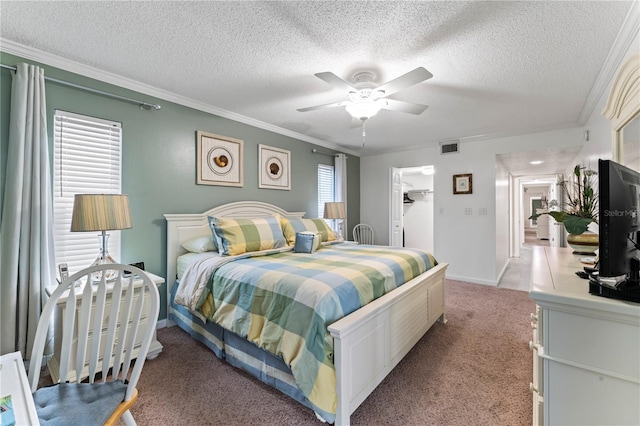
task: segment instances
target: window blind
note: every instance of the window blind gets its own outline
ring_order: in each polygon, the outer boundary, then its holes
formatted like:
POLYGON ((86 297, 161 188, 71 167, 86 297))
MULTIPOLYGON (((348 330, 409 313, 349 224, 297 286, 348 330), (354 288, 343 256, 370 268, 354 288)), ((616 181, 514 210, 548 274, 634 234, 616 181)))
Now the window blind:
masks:
MULTIPOLYGON (((319 164, 318 169, 318 217, 323 217, 324 213, 324 204, 327 202, 331 202, 335 201, 335 173, 334 166, 319 164)), ((327 222, 333 222, 332 220, 327 222)))
MULTIPOLYGON (((121 123, 81 115, 57 110, 54 116, 54 232, 56 261, 67 263, 71 274, 91 265, 98 256, 100 247, 98 238, 99 232, 70 232, 74 194, 121 194, 121 156, 122 134, 121 123)), ((120 231, 109 231, 108 252, 118 261, 120 257, 120 231)))

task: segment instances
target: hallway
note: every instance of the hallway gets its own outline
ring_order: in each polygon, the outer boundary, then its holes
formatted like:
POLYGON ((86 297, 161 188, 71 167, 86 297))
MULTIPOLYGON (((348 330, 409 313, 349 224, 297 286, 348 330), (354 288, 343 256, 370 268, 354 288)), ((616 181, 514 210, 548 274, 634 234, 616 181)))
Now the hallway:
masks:
POLYGON ((509 264, 498 285, 499 288, 506 288, 529 292, 530 287, 532 256, 533 246, 550 246, 549 240, 542 240, 537 238, 535 231, 525 231, 525 243, 520 247, 520 258, 510 258, 509 264))

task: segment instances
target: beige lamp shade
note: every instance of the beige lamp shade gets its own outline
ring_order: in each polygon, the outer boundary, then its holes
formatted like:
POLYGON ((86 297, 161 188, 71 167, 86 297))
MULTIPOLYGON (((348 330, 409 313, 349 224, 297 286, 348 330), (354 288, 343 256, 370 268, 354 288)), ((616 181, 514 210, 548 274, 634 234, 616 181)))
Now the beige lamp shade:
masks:
POLYGON ((130 212, 128 196, 119 194, 75 194, 71 226, 71 231, 98 231, 115 230, 133 228, 130 212))
POLYGON ((326 202, 324 208, 324 213, 323 217, 326 219, 345 219, 346 215, 344 202, 326 202))

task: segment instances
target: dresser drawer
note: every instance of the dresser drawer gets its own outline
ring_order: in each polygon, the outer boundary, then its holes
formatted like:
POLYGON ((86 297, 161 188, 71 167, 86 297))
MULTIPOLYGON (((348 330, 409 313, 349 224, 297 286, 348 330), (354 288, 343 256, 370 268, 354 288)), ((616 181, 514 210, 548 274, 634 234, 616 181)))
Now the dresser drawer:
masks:
POLYGON ((640 334, 638 330, 638 324, 634 325, 590 316, 556 310, 546 310, 547 314, 545 319, 548 327, 544 327, 544 352, 550 357, 561 360, 570 360, 571 362, 635 378, 640 377, 640 334))

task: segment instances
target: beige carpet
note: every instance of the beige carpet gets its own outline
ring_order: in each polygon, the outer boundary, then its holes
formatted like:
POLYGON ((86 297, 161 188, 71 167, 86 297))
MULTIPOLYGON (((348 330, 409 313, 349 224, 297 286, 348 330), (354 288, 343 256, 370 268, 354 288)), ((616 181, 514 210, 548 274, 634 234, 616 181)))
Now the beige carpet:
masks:
MULTIPOLYGON (((436 323, 405 358, 351 417, 353 425, 530 425, 532 421, 530 384, 532 355, 526 344, 531 338, 529 314, 535 309, 526 292, 465 283, 448 280, 446 293, 447 325, 436 323)), ((177 327, 158 330, 158 338, 165 348, 156 360, 147 361, 138 386, 140 397, 132 412, 139 425, 322 425, 312 411, 218 359, 204 346, 196 342, 177 327)))

